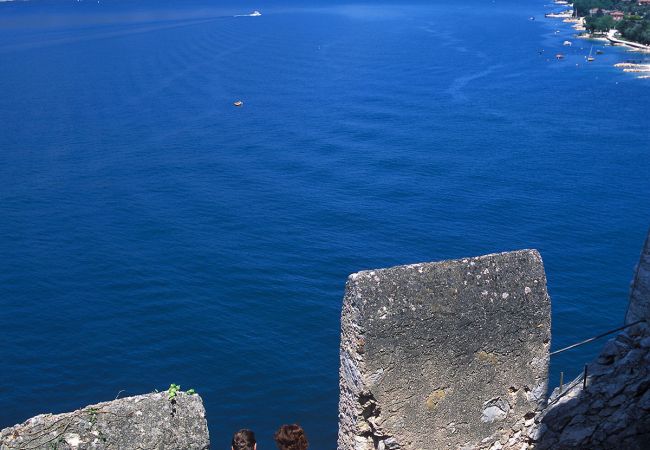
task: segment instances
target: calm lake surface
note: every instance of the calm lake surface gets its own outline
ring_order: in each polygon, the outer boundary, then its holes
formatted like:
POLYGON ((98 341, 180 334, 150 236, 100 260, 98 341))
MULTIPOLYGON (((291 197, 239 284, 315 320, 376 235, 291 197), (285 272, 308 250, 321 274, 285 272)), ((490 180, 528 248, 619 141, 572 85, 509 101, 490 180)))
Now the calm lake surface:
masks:
MULTIPOLYGON (((301 422, 316 449, 334 449, 337 429, 339 312, 346 276, 357 270, 536 247, 544 258, 553 305, 553 345, 556 349, 622 324, 630 278, 650 222, 650 82, 612 68, 614 63, 638 57, 608 46, 592 65, 583 61, 592 44, 578 40, 570 50, 561 46, 573 31, 562 22, 542 19, 552 8, 538 0, 442 1, 408 5, 311 3, 109 2, 55 1, 0 4, 0 388, 0 428, 43 412, 61 412, 121 396, 166 389, 172 383, 197 390, 205 400, 214 449, 228 448, 231 433, 244 426, 256 430, 262 448, 273 448, 271 434, 282 422, 301 422), (231 17, 260 9, 263 17, 231 17), (563 62, 552 57, 560 50, 568 54, 563 62), (231 102, 242 99, 246 106, 234 109, 231 102)), ((561 369, 572 378, 603 342, 552 359, 552 383, 557 385, 561 369)))

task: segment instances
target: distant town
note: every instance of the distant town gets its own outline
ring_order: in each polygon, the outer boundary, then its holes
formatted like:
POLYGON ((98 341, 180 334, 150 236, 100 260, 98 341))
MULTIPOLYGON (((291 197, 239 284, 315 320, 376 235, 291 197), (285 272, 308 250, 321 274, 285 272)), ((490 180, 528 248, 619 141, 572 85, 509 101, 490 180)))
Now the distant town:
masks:
POLYGON ((573 7, 575 17, 584 18, 584 28, 591 33, 606 33, 613 29, 617 30, 624 39, 650 46, 650 0, 574 0, 573 7))

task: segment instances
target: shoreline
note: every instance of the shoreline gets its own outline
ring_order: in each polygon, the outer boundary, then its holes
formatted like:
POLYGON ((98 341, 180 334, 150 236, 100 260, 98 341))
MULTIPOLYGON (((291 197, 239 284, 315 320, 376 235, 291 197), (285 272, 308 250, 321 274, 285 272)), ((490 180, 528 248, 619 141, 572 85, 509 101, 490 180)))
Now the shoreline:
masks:
MULTIPOLYGON (((632 41, 628 41, 616 36, 618 31, 614 29, 603 35, 602 34, 596 35, 592 33, 581 33, 576 36, 576 38, 590 40, 595 40, 608 43, 612 46, 627 47, 629 51, 650 54, 650 45, 646 45, 632 41)), ((584 26, 582 26, 581 30, 584 30, 584 26)), ((576 26, 573 27, 578 30, 576 26)))
POLYGON ((607 34, 605 38, 608 41, 613 45, 620 45, 625 46, 632 49, 632 51, 637 51, 643 53, 650 53, 650 45, 646 45, 639 43, 622 39, 616 37, 617 30, 610 30, 607 34))
MULTIPOLYGON (((578 39, 591 40, 599 41, 608 44, 613 47, 625 47, 628 52, 632 52, 650 55, 650 45, 646 45, 639 43, 625 40, 617 36, 618 31, 615 29, 609 30, 606 34, 600 35, 586 32, 585 22, 585 18, 565 17, 569 10, 561 13, 545 14, 545 18, 556 19, 563 18, 562 22, 573 24, 571 27, 578 32, 574 37, 578 39)), ((650 61, 645 63, 620 62, 612 65, 617 68, 622 68, 624 72, 643 74, 636 77, 638 79, 650 79, 650 61)), ((566 4, 555 1, 555 4, 561 5, 573 8, 573 4, 566 4)))

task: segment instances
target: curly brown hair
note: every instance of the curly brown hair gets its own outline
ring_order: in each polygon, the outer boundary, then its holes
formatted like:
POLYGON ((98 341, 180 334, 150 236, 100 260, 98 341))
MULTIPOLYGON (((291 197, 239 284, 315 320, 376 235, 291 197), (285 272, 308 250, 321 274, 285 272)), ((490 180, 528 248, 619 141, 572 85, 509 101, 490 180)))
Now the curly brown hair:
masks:
POLYGON ((300 425, 296 424, 281 426, 275 434, 274 437, 276 444, 279 450, 308 450, 308 441, 304 431, 300 425))
POLYGON ((238 430, 233 436, 232 441, 232 450, 254 450, 255 448, 256 441, 254 433, 250 430, 246 429, 238 430))

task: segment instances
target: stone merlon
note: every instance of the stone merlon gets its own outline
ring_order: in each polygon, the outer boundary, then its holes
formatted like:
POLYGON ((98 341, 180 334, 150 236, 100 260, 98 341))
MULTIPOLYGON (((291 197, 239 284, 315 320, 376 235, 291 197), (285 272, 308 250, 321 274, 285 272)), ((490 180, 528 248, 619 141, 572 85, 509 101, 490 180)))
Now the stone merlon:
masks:
POLYGON ((540 254, 533 249, 471 258, 405 266, 356 273, 349 277, 343 304, 340 359, 339 450, 402 449, 438 449, 455 448, 478 441, 543 407, 547 386, 550 339, 550 302, 546 289, 546 279, 540 254))
POLYGON ((204 450, 209 448, 209 436, 202 399, 198 396, 179 392, 173 400, 169 400, 166 393, 156 393, 125 398, 97 404, 69 413, 55 415, 49 414, 40 415, 30 419, 23 423, 0 431, 0 450, 33 449, 79 450, 91 448, 99 450, 110 449, 204 450))

